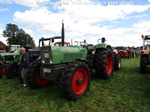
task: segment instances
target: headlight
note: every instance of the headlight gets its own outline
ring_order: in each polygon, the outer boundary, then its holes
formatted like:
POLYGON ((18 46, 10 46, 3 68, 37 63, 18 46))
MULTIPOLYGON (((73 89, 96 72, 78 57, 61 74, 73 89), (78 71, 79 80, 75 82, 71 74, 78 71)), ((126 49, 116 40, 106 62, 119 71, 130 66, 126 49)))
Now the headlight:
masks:
POLYGON ((44 53, 44 58, 49 58, 49 53, 44 53))
POLYGON ((51 65, 53 63, 51 59, 50 60, 51 65))
POLYGON ((45 63, 45 60, 43 60, 42 63, 45 63))

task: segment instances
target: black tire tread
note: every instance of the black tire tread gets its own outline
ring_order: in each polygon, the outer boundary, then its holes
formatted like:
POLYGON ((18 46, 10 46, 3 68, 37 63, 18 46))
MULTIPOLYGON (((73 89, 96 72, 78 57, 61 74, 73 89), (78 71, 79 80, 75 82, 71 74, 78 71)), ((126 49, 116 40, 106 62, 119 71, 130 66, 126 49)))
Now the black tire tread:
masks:
POLYGON ((143 56, 141 56, 140 61, 140 72, 142 73, 146 73, 147 63, 147 58, 143 56))
POLYGON ((120 54, 115 54, 114 57, 114 70, 119 70, 121 66, 121 58, 120 54), (120 62, 120 66, 119 68, 119 64, 120 62))
POLYGON ((28 74, 27 78, 29 86, 33 89, 38 89, 44 87, 45 87, 49 84, 45 85, 39 85, 36 81, 34 73, 35 73, 37 68, 42 65, 40 64, 34 64, 30 65, 30 66, 28 70, 28 74))
POLYGON ((69 100, 75 100, 79 98, 85 94, 89 88, 90 82, 90 77, 91 75, 89 66, 83 61, 77 61, 70 63, 65 67, 64 72, 63 70, 60 78, 60 86, 63 97, 69 100), (84 66, 84 69, 85 67, 88 75, 89 75, 89 79, 88 84, 86 90, 82 93, 84 94, 79 95, 75 95, 72 90, 71 83, 70 85, 74 72, 75 74, 76 69, 80 66, 84 66))
POLYGON ((17 73, 13 73, 13 69, 16 68, 17 71, 17 68, 19 73, 19 69, 16 63, 11 63, 7 65, 6 68, 6 76, 8 79, 12 79, 17 77, 19 75, 17 73))
POLYGON ((113 71, 113 67, 112 70, 111 74, 107 74, 106 69, 106 65, 107 67, 106 63, 106 59, 108 52, 111 53, 112 57, 112 63, 113 61, 113 54, 112 50, 108 49, 97 49, 94 60, 94 64, 96 73, 98 77, 105 79, 107 79, 112 76, 113 71))

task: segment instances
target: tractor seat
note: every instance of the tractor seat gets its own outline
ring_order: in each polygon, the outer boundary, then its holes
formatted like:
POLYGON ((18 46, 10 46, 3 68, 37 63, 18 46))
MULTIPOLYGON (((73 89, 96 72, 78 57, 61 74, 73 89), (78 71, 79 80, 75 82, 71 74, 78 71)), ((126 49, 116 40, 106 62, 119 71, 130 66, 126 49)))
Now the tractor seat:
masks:
POLYGON ((93 44, 89 44, 86 46, 88 53, 89 54, 93 53, 91 52, 94 51, 94 47, 93 44))

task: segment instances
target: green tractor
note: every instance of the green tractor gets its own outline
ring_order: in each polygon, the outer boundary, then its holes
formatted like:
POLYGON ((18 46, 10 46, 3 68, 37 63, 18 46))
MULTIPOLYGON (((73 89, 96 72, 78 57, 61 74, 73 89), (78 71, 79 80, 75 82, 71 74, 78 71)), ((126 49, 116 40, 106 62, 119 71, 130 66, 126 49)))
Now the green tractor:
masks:
POLYGON ((31 88, 36 89, 47 86, 49 84, 53 81, 61 80, 60 81, 60 86, 63 96, 69 100, 75 100, 79 98, 84 95, 88 90, 89 89, 92 70, 93 69, 95 70, 97 75, 100 77, 107 79, 111 77, 113 73, 114 65, 114 55, 111 46, 104 43, 105 39, 103 37, 102 42, 103 43, 98 43, 98 44, 94 46, 91 44, 85 44, 85 42, 81 42, 79 46, 64 46, 64 23, 62 23, 62 31, 61 36, 58 36, 50 38, 41 38, 42 42, 42 45, 40 49, 41 58, 41 62, 35 62, 30 65, 28 72, 28 83, 31 88), (52 43, 57 39, 62 39, 61 46, 53 46, 52 43), (48 43, 50 44, 46 45, 46 41, 50 42, 48 43))
MULTIPOLYGON (((6 75, 8 79, 11 79, 19 76, 21 83, 22 81, 20 74, 21 76, 20 72, 20 68, 19 70, 20 66, 19 65, 20 57, 19 58, 15 61, 10 62, 12 63, 7 64, 6 69, 6 75)), ((22 43, 22 45, 26 50, 27 53, 29 53, 30 64, 31 63, 35 61, 39 61, 40 59, 39 58, 40 52, 39 48, 38 50, 33 50, 28 43, 28 39, 29 38, 25 37, 22 43)), ((20 56, 20 53, 18 51, 19 54, 18 55, 20 56)), ((40 44, 40 39, 39 42, 40 44)))
POLYGON ((1 66, 1 70, 2 74, 6 75, 6 67, 9 63, 14 62, 16 62, 20 60, 20 52, 19 54, 20 45, 10 45, 6 47, 6 53, 1 53, 2 58, 3 60, 3 64, 1 66))

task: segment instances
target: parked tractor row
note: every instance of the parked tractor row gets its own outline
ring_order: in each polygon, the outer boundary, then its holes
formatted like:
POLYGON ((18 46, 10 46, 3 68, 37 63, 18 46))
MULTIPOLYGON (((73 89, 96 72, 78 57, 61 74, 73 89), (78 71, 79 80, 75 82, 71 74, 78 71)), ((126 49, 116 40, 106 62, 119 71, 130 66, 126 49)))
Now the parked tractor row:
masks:
POLYGON ((118 47, 120 46, 116 47, 116 48, 121 56, 122 58, 126 58, 130 59, 131 58, 136 57, 136 53, 134 49, 131 47, 118 47))
MULTIPOLYGON (((30 51, 29 46, 24 46, 29 54, 30 58, 30 63, 28 71, 28 75, 27 79, 28 83, 31 88, 36 89, 47 86, 49 84, 54 81, 60 81, 60 88, 63 95, 66 99, 71 100, 76 100, 86 94, 90 86, 91 75, 93 74, 93 70, 94 70, 99 78, 107 79, 111 77, 114 69, 120 69, 121 65, 121 58, 119 54, 115 52, 113 52, 113 50, 111 46, 105 43, 105 38, 99 39, 98 38, 98 42, 96 45, 90 44, 89 45, 86 41, 80 42, 76 42, 79 44, 75 45, 70 45, 70 43, 66 42, 65 41, 64 23, 62 23, 62 25, 61 36, 57 36, 49 38, 41 38, 39 41, 39 49, 35 51, 36 50, 31 49, 30 51), (58 39, 61 39, 61 42, 54 42, 58 39), (48 42, 50 44, 45 44, 48 42)), ((6 74, 9 74, 9 76, 14 77, 18 73, 19 77, 20 77, 18 61, 8 64, 6 68, 6 74)))

